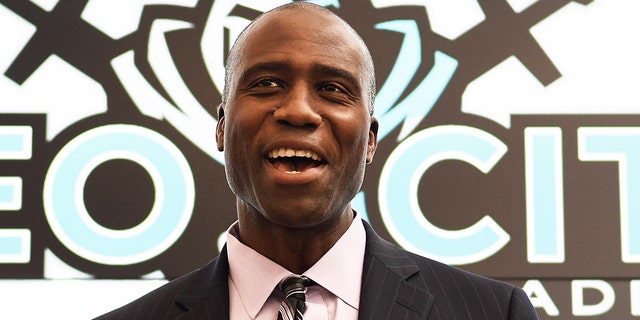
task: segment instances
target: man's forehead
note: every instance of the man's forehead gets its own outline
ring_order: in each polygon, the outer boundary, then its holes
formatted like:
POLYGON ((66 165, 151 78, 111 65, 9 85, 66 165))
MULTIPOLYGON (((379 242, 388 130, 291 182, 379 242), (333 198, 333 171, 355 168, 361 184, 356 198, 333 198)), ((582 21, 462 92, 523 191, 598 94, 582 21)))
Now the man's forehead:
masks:
POLYGON ((268 12, 254 20, 246 31, 247 37, 255 33, 269 33, 275 30, 280 32, 287 31, 298 31, 302 28, 305 30, 332 31, 338 34, 342 34, 349 37, 356 35, 349 25, 337 16, 324 8, 318 9, 310 9, 306 7, 294 7, 287 9, 281 9, 268 12))
POLYGON ((238 39, 239 60, 243 61, 241 73, 257 64, 282 68, 287 67, 293 67, 292 59, 286 59, 301 53, 310 60, 317 58, 318 62, 313 71, 332 71, 331 65, 338 66, 343 65, 342 69, 362 69, 366 54, 358 35, 341 19, 323 8, 311 10, 305 7, 270 12, 261 17, 247 30, 242 39, 238 39))
POLYGON ((273 49, 274 42, 289 38, 304 38, 311 41, 321 42, 324 38, 327 44, 332 44, 344 51, 348 47, 360 52, 362 48, 356 48, 359 37, 349 25, 327 9, 314 5, 309 4, 305 6, 287 5, 268 12, 255 19, 240 35, 235 42, 230 55, 241 57, 247 54, 247 50, 273 49))
POLYGON ((282 6, 266 12, 255 19, 251 24, 256 25, 271 21, 286 20, 293 16, 301 16, 307 18, 312 18, 330 20, 346 24, 345 22, 332 12, 325 8, 311 3, 301 3, 300 2, 282 6))

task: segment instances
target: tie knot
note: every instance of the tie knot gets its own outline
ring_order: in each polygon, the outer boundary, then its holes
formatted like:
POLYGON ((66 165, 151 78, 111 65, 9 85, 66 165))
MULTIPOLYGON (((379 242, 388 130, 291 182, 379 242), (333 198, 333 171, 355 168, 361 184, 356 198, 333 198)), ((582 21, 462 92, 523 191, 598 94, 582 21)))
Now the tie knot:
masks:
POLYGON ((278 310, 278 320, 302 320, 306 308, 305 303, 305 294, 308 286, 312 285, 313 281, 304 276, 292 276, 283 279, 278 286, 280 290, 284 293, 285 298, 278 310))
POLYGON ((307 287, 313 284, 313 281, 305 276, 292 276, 283 279, 279 284, 279 287, 285 295, 287 297, 293 294, 298 294, 300 293, 304 295, 306 291, 306 287, 307 287))

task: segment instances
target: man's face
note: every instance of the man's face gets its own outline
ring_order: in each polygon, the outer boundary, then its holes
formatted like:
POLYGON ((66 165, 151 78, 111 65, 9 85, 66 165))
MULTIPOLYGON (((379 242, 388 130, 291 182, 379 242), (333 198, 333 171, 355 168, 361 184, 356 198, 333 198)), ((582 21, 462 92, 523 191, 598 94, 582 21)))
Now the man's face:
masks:
POLYGON ((218 147, 225 151, 227 177, 231 188, 240 201, 239 213, 246 207, 248 213, 260 215, 273 223, 289 227, 301 228, 333 223, 349 210, 349 203, 361 186, 366 163, 371 161, 376 145, 377 123, 368 110, 367 74, 364 70, 365 58, 356 38, 334 17, 298 11, 284 10, 265 17, 253 26, 244 40, 230 81, 229 96, 218 129, 218 147))

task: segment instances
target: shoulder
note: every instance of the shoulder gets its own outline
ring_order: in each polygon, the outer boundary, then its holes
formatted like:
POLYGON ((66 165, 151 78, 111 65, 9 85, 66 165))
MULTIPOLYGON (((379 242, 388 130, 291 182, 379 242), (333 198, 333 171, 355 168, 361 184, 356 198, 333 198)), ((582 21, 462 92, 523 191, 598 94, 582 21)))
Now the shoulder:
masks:
POLYGON ((169 313, 172 308, 175 308, 174 303, 175 297, 189 282, 193 275, 189 274, 177 279, 173 280, 162 286, 127 304, 95 319, 102 320, 140 318, 150 310, 157 309, 159 308, 163 313, 169 313))
MULTIPOLYGON (((510 284, 466 271, 460 268, 442 263, 407 251, 379 237, 366 222, 364 227, 367 231, 367 246, 366 255, 368 255, 369 267, 376 265, 375 275, 381 275, 388 271, 397 274, 417 290, 425 291, 430 298, 428 303, 434 303, 431 312, 435 319, 468 319, 469 315, 473 315, 474 319, 538 319, 529 299, 523 290, 510 284)), ((373 282, 376 276, 366 278, 373 282)))
POLYGON ((450 291, 450 287, 466 288, 470 286, 479 288, 483 290, 493 290, 503 293, 509 293, 515 288, 512 285, 469 272, 454 266, 448 265, 413 253, 403 249, 383 239, 373 230, 369 224, 365 222, 365 229, 367 232, 367 246, 366 253, 375 257, 383 264, 392 270, 398 265, 403 266, 402 272, 412 273, 409 270, 419 271, 419 278, 423 278, 431 291, 439 288, 443 291, 450 291))
POLYGON ((224 264, 227 260, 217 257, 201 268, 191 272, 171 281, 133 301, 95 319, 100 320, 133 319, 172 319, 183 313, 187 310, 184 304, 197 303, 194 300, 183 302, 182 299, 192 299, 198 296, 205 297, 211 287, 220 285, 226 286, 227 273, 224 272, 225 268, 221 271, 218 267, 222 259, 224 264), (224 279, 224 282, 219 281, 216 279, 224 279))
POLYGON ((442 282, 442 286, 448 285, 469 286, 479 287, 494 290, 503 291, 507 293, 511 292, 515 287, 510 284, 467 271, 457 267, 449 265, 403 250, 408 257, 418 265, 424 278, 432 282, 438 283, 442 282))
POLYGON ((475 310, 474 313, 486 311, 488 318, 492 318, 491 313, 496 312, 503 315, 505 319, 537 319, 536 313, 526 293, 520 288, 505 282, 493 279, 477 274, 405 251, 406 255, 418 265, 428 291, 434 295, 436 305, 440 305, 440 311, 445 308, 456 308, 470 310, 475 310))

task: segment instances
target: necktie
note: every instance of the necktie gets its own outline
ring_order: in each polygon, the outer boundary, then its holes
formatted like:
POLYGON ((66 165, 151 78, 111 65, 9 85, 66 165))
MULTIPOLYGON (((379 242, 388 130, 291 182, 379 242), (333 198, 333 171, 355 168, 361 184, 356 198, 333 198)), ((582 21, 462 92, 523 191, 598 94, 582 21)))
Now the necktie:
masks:
POLYGON ((285 297, 278 310, 278 320, 302 320, 306 308, 305 303, 305 294, 307 289, 306 287, 312 284, 312 281, 306 277, 293 276, 291 277, 285 278, 280 282, 278 286, 282 291, 284 293, 285 297))

